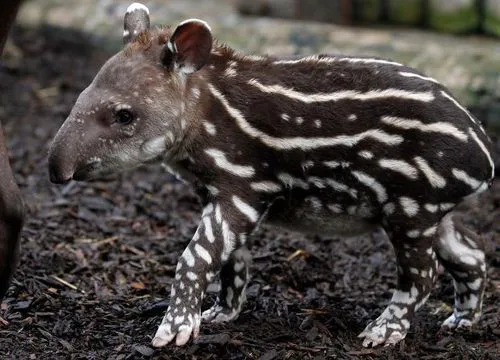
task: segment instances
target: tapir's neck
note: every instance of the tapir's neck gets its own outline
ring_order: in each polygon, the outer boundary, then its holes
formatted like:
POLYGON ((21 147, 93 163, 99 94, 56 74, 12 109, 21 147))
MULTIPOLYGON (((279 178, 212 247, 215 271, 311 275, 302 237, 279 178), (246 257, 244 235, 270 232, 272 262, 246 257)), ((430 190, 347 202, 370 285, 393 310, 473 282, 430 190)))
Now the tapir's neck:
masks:
POLYGON ((247 97, 250 87, 247 82, 255 76, 261 77, 266 75, 265 63, 270 60, 264 57, 244 56, 225 48, 215 49, 208 63, 200 70, 190 75, 186 79, 183 111, 179 120, 186 127, 182 132, 183 136, 178 146, 172 153, 175 154, 170 162, 171 167, 182 173, 183 178, 187 176, 184 169, 194 174, 197 179, 203 183, 208 183, 213 173, 213 159, 207 159, 207 153, 214 149, 229 153, 246 154, 245 147, 247 135, 236 129, 234 119, 222 105, 221 98, 225 99, 237 108, 243 107, 250 102, 247 97))

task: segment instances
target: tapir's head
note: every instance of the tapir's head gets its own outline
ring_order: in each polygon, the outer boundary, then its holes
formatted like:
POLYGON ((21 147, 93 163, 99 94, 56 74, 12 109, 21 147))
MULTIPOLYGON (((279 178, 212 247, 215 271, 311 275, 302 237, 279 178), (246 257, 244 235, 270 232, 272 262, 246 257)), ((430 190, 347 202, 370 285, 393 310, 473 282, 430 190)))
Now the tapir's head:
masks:
POLYGON ((181 22, 171 36, 166 28, 150 31, 149 11, 143 4, 133 3, 127 10, 124 21, 124 49, 107 61, 90 85, 81 93, 69 116, 58 132, 49 150, 49 166, 51 182, 62 183, 72 180, 88 180, 123 169, 132 168, 142 163, 162 157, 175 156, 180 150, 181 144, 190 126, 189 119, 191 108, 196 106, 200 91, 193 91, 190 74, 202 68, 209 58, 212 45, 211 30, 205 22, 195 19, 181 22))

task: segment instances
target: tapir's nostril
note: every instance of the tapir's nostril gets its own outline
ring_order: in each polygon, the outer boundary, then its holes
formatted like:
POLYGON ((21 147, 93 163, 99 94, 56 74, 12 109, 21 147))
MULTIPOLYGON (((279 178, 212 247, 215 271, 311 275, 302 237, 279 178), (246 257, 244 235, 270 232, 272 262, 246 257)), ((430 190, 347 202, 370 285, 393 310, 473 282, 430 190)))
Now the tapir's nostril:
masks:
POLYGON ((56 158, 49 156, 49 175, 51 183, 59 184, 63 184, 68 182, 72 179, 74 171, 69 167, 65 166, 56 158))
POLYGON ((72 178, 72 174, 65 174, 64 172, 58 171, 57 167, 51 166, 49 168, 49 172, 50 180, 52 183, 59 184, 63 184, 69 182, 72 178))

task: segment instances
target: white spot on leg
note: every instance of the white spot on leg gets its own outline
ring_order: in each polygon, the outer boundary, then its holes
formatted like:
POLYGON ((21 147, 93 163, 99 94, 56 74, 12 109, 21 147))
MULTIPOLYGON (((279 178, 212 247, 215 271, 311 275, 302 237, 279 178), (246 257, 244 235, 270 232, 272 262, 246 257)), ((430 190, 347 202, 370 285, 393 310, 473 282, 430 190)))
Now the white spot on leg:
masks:
POLYGON ((411 230, 407 231, 406 235, 410 238, 418 238, 420 236, 421 232, 418 230, 411 230))
POLYGON ((208 204, 208 205, 204 207, 202 214, 202 217, 205 217, 209 215, 213 212, 214 208, 213 204, 211 203, 208 204))
POLYGON ((454 225, 452 219, 453 214, 450 213, 443 218, 438 228, 439 233, 438 248, 439 255, 446 260, 456 259, 460 259, 460 262, 472 266, 476 266, 479 264, 484 264, 485 255, 484 252, 478 249, 472 249, 459 240, 456 235, 454 225))
POLYGON ((233 300, 234 294, 233 289, 230 287, 227 288, 226 302, 228 306, 231 306, 233 300))
POLYGON ((207 272, 206 275, 206 280, 209 282, 211 282, 215 276, 215 273, 211 272, 207 272))
POLYGON ((192 281, 194 281, 198 279, 198 276, 194 273, 190 271, 189 270, 186 274, 187 278, 192 281))
POLYGON ((171 331, 171 325, 169 321, 168 323, 160 325, 157 331, 153 340, 152 341, 152 345, 155 347, 161 347, 166 345, 172 341, 176 335, 176 333, 171 331))
POLYGON ((210 243, 214 243, 215 239, 213 231, 210 217, 206 216, 204 217, 203 218, 203 222, 205 229, 205 235, 207 239, 210 243))
POLYGON ((207 264, 211 264, 212 262, 212 258, 210 254, 204 247, 199 244, 196 244, 194 249, 198 256, 202 258, 207 264))
POLYGON ((217 204, 215 210, 215 218, 217 223, 220 224, 222 223, 222 218, 221 209, 219 204, 217 204))
POLYGON ((222 255, 221 257, 223 261, 227 260, 232 252, 234 248, 235 242, 235 234, 229 229, 229 225, 227 221, 223 220, 222 223, 222 232, 224 244, 223 249, 222 255))
POLYGON ((245 262, 235 262, 234 265, 234 271, 237 273, 241 271, 245 266, 245 262))
POLYGON ((423 236, 428 237, 432 236, 436 233, 437 229, 437 228, 436 224, 435 226, 432 226, 423 231, 422 234, 423 236))
POLYGON ((182 323, 183 322, 185 317, 183 315, 175 317, 174 322, 174 324, 178 325, 182 323))
POLYGON ((475 291, 479 290, 483 281, 481 278, 478 278, 472 282, 467 283, 467 287, 472 290, 475 291))
POLYGON ((388 308, 394 315, 395 316, 400 319, 405 315, 408 313, 408 308, 406 307, 401 308, 401 307, 395 304, 390 304, 388 308))
POLYGON ((193 267, 195 263, 195 259, 192 253, 189 248, 187 246, 182 255, 182 257, 186 263, 189 267, 193 267))
POLYGON ((405 292, 398 290, 395 291, 392 297, 391 302, 392 303, 400 303, 410 305, 416 303, 417 297, 419 293, 418 289, 413 285, 410 290, 410 292, 405 292))
POLYGON ((239 276, 235 276, 234 281, 234 285, 237 289, 238 288, 242 287, 245 283, 239 276))

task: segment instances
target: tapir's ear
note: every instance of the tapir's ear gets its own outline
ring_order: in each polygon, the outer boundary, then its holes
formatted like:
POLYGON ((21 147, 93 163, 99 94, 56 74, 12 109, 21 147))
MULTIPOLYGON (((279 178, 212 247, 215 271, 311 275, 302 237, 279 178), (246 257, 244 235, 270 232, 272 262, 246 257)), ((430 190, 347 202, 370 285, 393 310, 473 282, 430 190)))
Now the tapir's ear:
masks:
POLYGON ((188 74, 198 70, 206 64, 210 55, 212 46, 212 34, 209 25, 204 21, 196 19, 189 19, 179 24, 170 38, 165 45, 161 55, 161 63, 165 66, 182 72, 188 74))
POLYGON ((124 29, 123 38, 124 44, 134 41, 139 34, 147 30, 149 30, 150 26, 149 10, 146 6, 140 3, 133 3, 127 8, 126 13, 124 17, 124 29))

